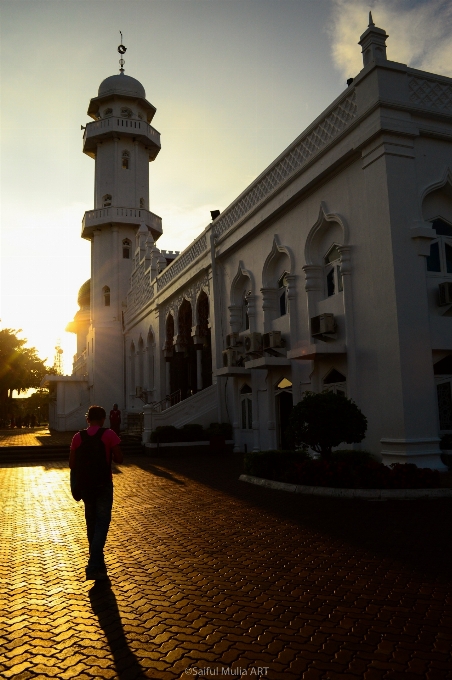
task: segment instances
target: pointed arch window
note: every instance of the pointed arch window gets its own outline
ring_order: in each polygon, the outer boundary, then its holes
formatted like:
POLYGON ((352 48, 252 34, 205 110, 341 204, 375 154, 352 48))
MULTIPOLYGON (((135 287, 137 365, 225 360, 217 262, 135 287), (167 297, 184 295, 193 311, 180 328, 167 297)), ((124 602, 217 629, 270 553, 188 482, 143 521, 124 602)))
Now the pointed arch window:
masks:
POLYGON ((327 375, 323 380, 323 386, 326 391, 330 391, 343 396, 347 396, 346 385, 346 377, 341 373, 337 370, 333 368, 327 375))
POLYGON ((243 298, 242 311, 243 309, 242 329, 245 330, 249 330, 250 326, 249 315, 249 299, 248 299, 251 294, 251 291, 248 291, 244 293, 243 298))
POLYGON ((127 169, 128 171, 129 167, 130 155, 128 151, 126 151, 126 150, 122 152, 122 169, 127 169))
POLYGON ((104 306, 109 307, 110 305, 110 289, 108 286, 104 286, 102 290, 104 301, 104 306))
POLYGON ((279 316, 283 316, 288 313, 289 309, 288 290, 288 282, 287 280, 288 272, 284 272, 277 282, 278 288, 279 312, 279 316))
POLYGON ((102 199, 102 203, 103 207, 110 207, 112 203, 112 195, 108 194, 105 194, 102 199))
POLYGON ((144 209, 145 207, 145 202, 144 198, 140 198, 140 209, 144 209))
POLYGON ((123 259, 130 259, 130 257, 131 241, 128 239, 124 239, 122 243, 122 249, 123 259))
POLYGON ((252 389, 248 384, 244 384, 240 390, 241 414, 241 425, 242 429, 247 430, 252 429, 252 389))
POLYGON ((432 221, 432 226, 439 238, 433 242, 430 247, 430 254, 426 259, 427 272, 446 274, 452 274, 452 225, 439 218, 432 221))
POLYGON ((329 250, 324 259, 324 263, 326 296, 329 297, 343 291, 343 284, 340 264, 341 256, 337 246, 334 244, 329 250))

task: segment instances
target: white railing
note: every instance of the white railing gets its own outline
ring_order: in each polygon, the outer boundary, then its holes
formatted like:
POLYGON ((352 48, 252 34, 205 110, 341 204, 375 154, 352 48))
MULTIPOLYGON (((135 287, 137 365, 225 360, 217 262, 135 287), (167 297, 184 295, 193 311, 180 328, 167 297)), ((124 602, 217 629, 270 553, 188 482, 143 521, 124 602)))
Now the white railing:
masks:
POLYGON ((350 123, 357 116, 357 108, 354 89, 352 89, 336 107, 331 111, 312 129, 302 136, 276 164, 272 165, 268 171, 251 185, 247 191, 228 208, 214 221, 213 228, 214 235, 217 238, 227 231, 245 215, 254 208, 278 187, 303 166, 309 159, 335 139, 350 123))
POLYGON ((87 358, 87 352, 85 349, 83 352, 78 355, 74 355, 73 368, 73 373, 75 374, 80 371, 84 368, 86 368, 87 358))
POLYGON ((160 133, 145 121, 138 119, 126 119, 114 117, 111 117, 92 122, 87 124, 84 134, 84 141, 89 137, 96 135, 101 132, 124 130, 136 132, 138 134, 142 134, 150 138, 160 147, 160 133))
POLYGON ((162 218, 156 215, 150 211, 145 209, 122 207, 106 207, 87 211, 85 212, 82 224, 83 229, 84 228, 96 223, 100 220, 105 219, 108 221, 112 221, 124 219, 128 221, 139 223, 144 222, 157 231, 162 232, 162 218))

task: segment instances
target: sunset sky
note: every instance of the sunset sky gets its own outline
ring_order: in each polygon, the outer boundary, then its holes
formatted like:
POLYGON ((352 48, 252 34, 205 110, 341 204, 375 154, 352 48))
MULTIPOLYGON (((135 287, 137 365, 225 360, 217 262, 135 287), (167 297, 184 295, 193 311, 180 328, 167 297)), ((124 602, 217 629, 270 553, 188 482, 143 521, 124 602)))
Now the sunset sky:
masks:
POLYGON ((346 78, 355 76, 363 64, 358 39, 367 26, 370 8, 376 25, 388 31, 388 58, 452 77, 452 2, 446 0, 111 0, 0 0, 1 172, 1 274, 0 309, 1 327, 23 328, 23 335, 51 365, 57 338, 62 340, 66 373, 70 373, 76 338, 63 330, 76 311, 77 288, 90 276, 89 243, 79 238, 83 212, 93 208, 94 161, 83 154, 81 125, 88 123, 87 107, 103 79, 118 72, 119 30, 127 47, 125 73, 140 80, 157 112, 152 123, 162 134, 162 151, 150 167, 150 209, 162 217, 164 233, 157 245, 162 248, 181 251, 210 222, 210 210, 223 209, 346 88, 346 78))

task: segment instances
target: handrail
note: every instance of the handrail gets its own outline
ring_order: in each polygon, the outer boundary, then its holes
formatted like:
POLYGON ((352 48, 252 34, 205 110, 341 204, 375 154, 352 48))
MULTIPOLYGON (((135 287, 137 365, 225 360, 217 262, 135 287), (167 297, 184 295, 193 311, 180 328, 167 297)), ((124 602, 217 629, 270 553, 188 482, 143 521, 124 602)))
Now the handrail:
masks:
POLYGON ((170 407, 175 405, 181 401, 181 389, 180 389, 170 394, 165 396, 165 398, 158 402, 154 402, 150 404, 153 412, 160 413, 170 407))

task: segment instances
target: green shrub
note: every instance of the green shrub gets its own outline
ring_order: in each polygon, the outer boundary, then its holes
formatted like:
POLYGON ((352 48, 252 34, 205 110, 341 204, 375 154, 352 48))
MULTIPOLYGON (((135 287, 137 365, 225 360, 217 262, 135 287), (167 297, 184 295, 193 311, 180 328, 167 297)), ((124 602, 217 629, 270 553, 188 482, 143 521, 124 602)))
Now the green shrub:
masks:
POLYGON ((367 488, 390 489, 427 488, 438 488, 440 484, 440 473, 436 470, 432 470, 428 468, 419 468, 413 464, 402 464, 396 463, 389 466, 370 460, 357 465, 350 465, 343 461, 338 461, 321 459, 315 460, 311 459, 298 464, 296 472, 291 482, 303 485, 342 488, 367 488))
POLYGON ((363 440, 367 427, 367 420, 355 403, 343 395, 327 392, 320 393, 306 392, 302 400, 294 406, 290 416, 289 436, 293 443, 294 447, 302 445, 309 447, 326 459, 331 456, 332 448, 339 446, 342 442, 351 443, 358 443, 363 440))
POLYGON ((168 443, 177 441, 177 433, 178 431, 176 427, 171 425, 157 426, 156 429, 151 432, 150 441, 153 443, 168 443))
POLYGON ((427 468, 419 468, 413 464, 394 464, 387 466, 376 461, 368 451, 339 450, 332 453, 329 459, 314 459, 305 451, 271 451, 252 452, 245 455, 245 473, 257 477, 301 485, 340 488, 361 488, 396 489, 421 488, 438 488, 440 484, 440 472, 427 468))
POLYGON ((229 440, 233 438, 232 424, 228 423, 211 423, 207 429, 207 432, 210 437, 215 436, 224 436, 225 440, 229 440))
POLYGON ((182 438, 178 441, 187 441, 191 442, 196 441, 203 441, 206 439, 205 432, 202 425, 194 423, 185 424, 181 430, 178 430, 179 434, 182 438))
POLYGON ((245 473, 253 476, 280 481, 290 481, 296 473, 297 465, 310 458, 306 450, 294 451, 267 450, 259 452, 250 452, 245 454, 244 463, 244 467, 245 473))
POLYGON ((375 460, 371 453, 364 450, 342 449, 331 452, 330 460, 336 462, 344 462, 352 466, 362 465, 363 464, 375 460))

